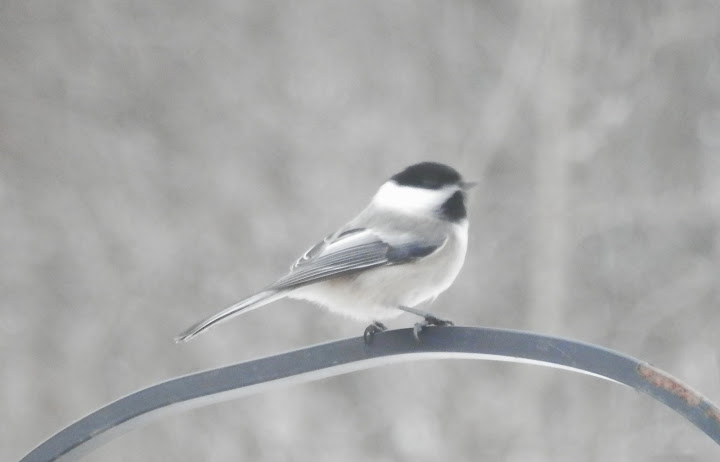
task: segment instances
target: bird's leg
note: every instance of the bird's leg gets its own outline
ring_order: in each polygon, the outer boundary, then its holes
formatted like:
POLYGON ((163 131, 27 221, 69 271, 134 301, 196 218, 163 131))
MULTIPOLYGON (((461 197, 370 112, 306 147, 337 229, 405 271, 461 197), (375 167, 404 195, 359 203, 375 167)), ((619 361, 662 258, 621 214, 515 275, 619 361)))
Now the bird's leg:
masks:
POLYGON ((386 331, 387 327, 382 323, 378 321, 375 321, 366 328, 364 332, 363 337, 365 344, 367 345, 371 344, 376 333, 386 331))
POLYGON ((449 320, 439 318, 429 313, 410 307, 400 306, 397 308, 407 312, 424 318, 423 321, 416 323, 413 328, 413 334, 417 342, 420 342, 420 337, 419 336, 423 329, 429 326, 454 326, 453 322, 449 320))

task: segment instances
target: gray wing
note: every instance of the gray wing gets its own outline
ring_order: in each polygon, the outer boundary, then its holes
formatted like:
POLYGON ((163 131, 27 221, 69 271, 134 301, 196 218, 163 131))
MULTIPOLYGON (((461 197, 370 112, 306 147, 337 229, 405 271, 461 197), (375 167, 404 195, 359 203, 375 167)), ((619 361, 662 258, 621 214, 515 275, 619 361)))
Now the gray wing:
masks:
POLYGON ((318 256, 332 243, 341 239, 349 237, 353 234, 365 231, 365 228, 355 228, 338 233, 330 234, 322 241, 321 241, 306 251, 290 268, 291 272, 295 270, 307 262, 318 256))
POLYGON ((356 228, 329 237, 306 252, 292 267, 290 273, 268 288, 274 290, 286 290, 375 267, 407 263, 432 254, 444 245, 446 238, 426 243, 419 243, 409 234, 389 237, 382 237, 370 229, 356 228))

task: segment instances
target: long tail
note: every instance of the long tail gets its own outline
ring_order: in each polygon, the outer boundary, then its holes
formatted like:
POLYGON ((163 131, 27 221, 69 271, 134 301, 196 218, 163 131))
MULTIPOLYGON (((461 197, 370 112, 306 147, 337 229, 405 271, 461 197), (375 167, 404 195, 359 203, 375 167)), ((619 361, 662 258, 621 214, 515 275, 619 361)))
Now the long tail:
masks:
POLYGON ((188 341, 212 326, 242 313, 248 312, 286 296, 287 291, 278 291, 268 290, 249 297, 225 309, 208 318, 201 321, 193 325, 178 335, 175 339, 176 343, 188 341))

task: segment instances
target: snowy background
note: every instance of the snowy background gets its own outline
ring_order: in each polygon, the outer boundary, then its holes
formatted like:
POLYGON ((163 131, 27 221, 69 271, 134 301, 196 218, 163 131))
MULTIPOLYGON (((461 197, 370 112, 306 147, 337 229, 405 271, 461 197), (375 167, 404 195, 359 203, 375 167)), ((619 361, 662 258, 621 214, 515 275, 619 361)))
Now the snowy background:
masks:
MULTIPOLYGON (((441 160, 480 182, 470 204, 470 245, 465 267, 452 289, 438 299, 432 310, 461 324, 526 329, 600 344, 655 363, 720 403, 720 309, 720 5, 710 1, 470 1, 260 2, 232 0, 127 2, 97 1, 55 2, 26 0, 0 3, 0 460, 17 460, 55 431, 112 400, 166 378, 362 333, 364 326, 295 301, 284 301, 251 313, 181 346, 171 341, 180 330, 272 281, 306 248, 354 215, 388 176, 419 160, 441 160)), ((86 458, 90 461, 165 460, 362 461, 435 460, 540 461, 702 461, 718 459, 720 448, 679 416, 645 396, 594 378, 532 366, 457 360, 398 365, 297 386, 180 414, 121 437, 86 458)), ((390 325, 407 327, 416 320, 408 315, 390 325)))

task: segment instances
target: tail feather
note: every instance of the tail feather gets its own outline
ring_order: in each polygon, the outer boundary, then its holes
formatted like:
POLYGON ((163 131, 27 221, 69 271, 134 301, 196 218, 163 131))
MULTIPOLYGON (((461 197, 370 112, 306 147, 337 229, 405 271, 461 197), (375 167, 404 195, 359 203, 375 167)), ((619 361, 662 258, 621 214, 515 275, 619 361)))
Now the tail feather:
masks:
POLYGON ((237 315, 256 309, 281 298, 286 295, 286 291, 278 291, 268 290, 249 297, 197 323, 193 325, 178 335, 175 339, 176 343, 189 341, 189 340, 216 324, 229 319, 237 315))

